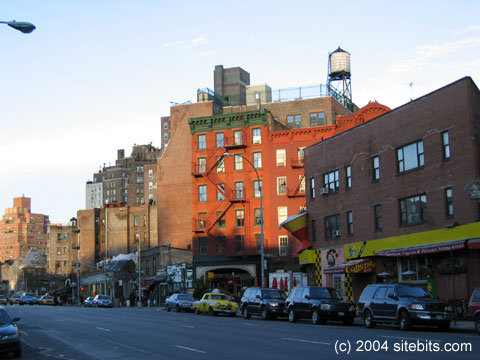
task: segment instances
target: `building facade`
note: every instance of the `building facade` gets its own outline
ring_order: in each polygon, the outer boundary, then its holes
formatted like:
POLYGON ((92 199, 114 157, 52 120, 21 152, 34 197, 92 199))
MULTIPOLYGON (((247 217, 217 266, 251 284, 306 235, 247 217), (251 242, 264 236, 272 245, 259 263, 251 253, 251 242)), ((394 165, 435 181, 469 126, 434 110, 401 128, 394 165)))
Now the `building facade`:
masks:
POLYGON ((46 253, 47 245, 47 230, 50 223, 48 215, 40 214, 31 212, 31 199, 26 197, 13 198, 13 208, 7 208, 0 222, 0 262, 17 259, 26 255, 29 250, 35 250, 42 254, 46 253))
POLYGON ((305 168, 307 185, 308 233, 314 249, 304 251, 300 256, 300 264, 310 265, 320 278, 320 284, 337 287, 350 300, 357 300, 366 284, 378 282, 406 282, 423 285, 441 298, 452 300, 467 299, 474 288, 480 286, 480 209, 479 205, 480 93, 471 78, 464 78, 361 125, 311 146, 305 149, 305 168))

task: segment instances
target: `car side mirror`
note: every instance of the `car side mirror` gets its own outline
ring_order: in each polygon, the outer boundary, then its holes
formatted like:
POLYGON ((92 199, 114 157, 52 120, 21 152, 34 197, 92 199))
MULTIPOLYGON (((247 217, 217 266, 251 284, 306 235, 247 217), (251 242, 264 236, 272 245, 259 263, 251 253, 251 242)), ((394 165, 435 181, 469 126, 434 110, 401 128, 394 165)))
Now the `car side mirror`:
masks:
POLYGON ((256 295, 257 300, 258 299, 261 299, 261 296, 260 295, 256 295))
POLYGON ((310 300, 310 296, 309 295, 305 295, 304 297, 305 299, 310 300))
POLYGON ((20 318, 16 317, 12 319, 12 322, 15 322, 20 321, 20 318))
POLYGON ((397 296, 395 294, 389 293, 388 296, 388 298, 395 299, 393 300, 398 300, 397 296))

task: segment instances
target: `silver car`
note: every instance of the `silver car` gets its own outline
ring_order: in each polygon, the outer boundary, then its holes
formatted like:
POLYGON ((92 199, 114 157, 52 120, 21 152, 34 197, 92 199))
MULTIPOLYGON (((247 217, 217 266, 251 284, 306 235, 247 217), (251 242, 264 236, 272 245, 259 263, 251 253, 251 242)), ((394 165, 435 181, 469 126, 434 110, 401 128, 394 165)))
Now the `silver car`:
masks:
POLYGON ((112 308, 113 306, 113 304, 109 297, 106 295, 96 295, 93 301, 93 306, 96 307, 107 307, 112 308))

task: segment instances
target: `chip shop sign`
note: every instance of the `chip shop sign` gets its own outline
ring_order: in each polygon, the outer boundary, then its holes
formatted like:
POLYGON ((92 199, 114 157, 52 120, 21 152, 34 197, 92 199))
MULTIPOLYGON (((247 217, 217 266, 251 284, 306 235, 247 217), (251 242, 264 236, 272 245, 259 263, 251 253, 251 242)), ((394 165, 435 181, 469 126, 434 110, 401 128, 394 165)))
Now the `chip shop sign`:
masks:
POLYGON ((370 273, 374 271, 375 267, 375 263, 372 260, 368 259, 370 260, 360 262, 346 267, 345 269, 345 273, 370 273))

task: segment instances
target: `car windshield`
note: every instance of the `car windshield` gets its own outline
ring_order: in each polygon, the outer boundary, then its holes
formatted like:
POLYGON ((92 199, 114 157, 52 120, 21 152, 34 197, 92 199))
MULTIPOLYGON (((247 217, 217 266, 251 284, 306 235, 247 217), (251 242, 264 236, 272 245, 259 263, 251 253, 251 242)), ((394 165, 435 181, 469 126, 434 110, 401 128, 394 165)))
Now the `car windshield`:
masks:
POLYGON ((285 297, 284 293, 281 292, 276 290, 262 290, 262 298, 267 299, 285 299, 285 297))
POLYGON ((423 288, 419 287, 400 286, 398 287, 397 288, 397 292, 400 297, 406 297, 425 298, 431 298, 431 295, 426 291, 423 288))
POLYGON ((216 300, 228 300, 227 296, 225 295, 217 295, 213 294, 215 295, 211 295, 211 299, 216 300))
POLYGON ((12 323, 11 318, 5 310, 0 310, 0 326, 5 325, 13 324, 12 323))
POLYGON ((109 300, 109 297, 105 295, 99 295, 98 298, 100 300, 109 300))
POLYGON ((179 295, 178 298, 178 300, 189 300, 194 301, 194 298, 192 296, 188 295, 179 295))
POLYGON ((311 289, 310 287, 310 297, 313 299, 331 299, 342 300, 342 298, 335 289, 329 288, 316 287, 312 287, 311 289))

